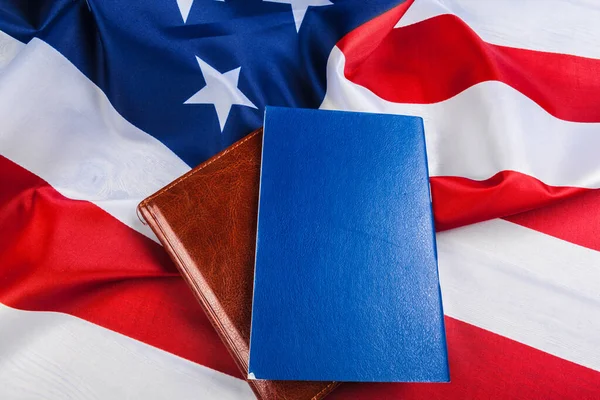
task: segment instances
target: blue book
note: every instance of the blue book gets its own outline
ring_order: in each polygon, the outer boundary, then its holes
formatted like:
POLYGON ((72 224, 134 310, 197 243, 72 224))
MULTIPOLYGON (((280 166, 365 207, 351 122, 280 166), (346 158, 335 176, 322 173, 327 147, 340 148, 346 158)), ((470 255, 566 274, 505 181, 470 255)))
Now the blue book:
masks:
POLYGON ((435 236, 431 207, 425 142, 422 118, 406 116, 268 107, 265 112, 249 366, 249 379, 396 382, 448 382, 449 375, 442 306, 438 275, 435 236))

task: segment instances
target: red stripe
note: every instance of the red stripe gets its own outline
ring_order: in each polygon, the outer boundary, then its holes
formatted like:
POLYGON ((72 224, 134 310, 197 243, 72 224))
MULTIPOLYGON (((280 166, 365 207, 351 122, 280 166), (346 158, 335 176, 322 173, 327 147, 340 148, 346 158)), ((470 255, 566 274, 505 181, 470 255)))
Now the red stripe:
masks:
MULTIPOLYGON (((468 26, 455 16, 443 15, 402 28, 393 28, 410 4, 405 3, 372 20, 345 36, 337 45, 346 55, 345 75, 348 79, 369 89, 386 100, 401 103, 430 103, 445 100, 475 84, 488 80, 500 80, 512 86, 534 100, 549 112, 561 118, 583 121, 600 121, 600 108, 595 106, 595 100, 600 101, 600 61, 575 56, 532 51, 492 45, 482 41, 468 26)), ((431 179, 434 212, 437 230, 443 230, 535 209, 588 190, 571 187, 552 187, 530 176, 512 171, 503 171, 488 179, 477 181, 459 177, 435 177, 431 179)))
POLYGON ((460 19, 452 15, 442 15, 405 27, 393 29, 395 14, 389 13, 373 20, 344 37, 337 45, 346 54, 345 75, 347 79, 369 89, 385 100, 400 103, 434 103, 448 99, 478 83, 492 80, 504 82, 530 98, 555 117, 566 120, 584 122, 600 122, 600 60, 562 54, 541 52, 494 45, 485 42, 460 19))
POLYGON ((209 323, 201 309, 161 247, 157 244, 121 223, 91 203, 67 199, 41 179, 0 155, 0 275, 0 303, 23 310, 61 312, 73 315, 212 368, 239 377, 239 371, 209 323))
MULTIPOLYGON (((159 246, 120 223, 90 203, 66 199, 40 179, 4 158, 0 157, 0 180, 4 189, 0 193, 0 277, 0 302, 13 307, 30 310, 65 312, 90 321, 223 372, 239 375, 234 364, 194 300, 159 246)), ((447 318, 446 323, 451 367, 452 383, 447 385, 403 385, 345 385, 332 398, 372 399, 419 398, 509 398, 519 395, 530 398, 591 398, 600 383, 600 374, 472 326, 447 318)))
POLYGON ((535 230, 600 252, 600 190, 588 190, 578 195, 550 205, 545 207, 504 218, 507 220, 535 230))
POLYGON ((446 399, 450 400, 485 399, 598 399, 600 392, 600 372, 589 369, 454 319, 446 317, 446 327, 449 352, 451 384, 346 384, 331 395, 331 400, 340 399, 374 399, 383 400, 387 399, 420 400, 446 399))
POLYGON ((431 177, 431 186, 436 229, 439 231, 499 217, 507 216, 545 206, 562 199, 578 194, 595 190, 569 187, 555 187, 549 186, 530 176, 513 171, 503 171, 486 180, 479 181, 458 177, 431 177))

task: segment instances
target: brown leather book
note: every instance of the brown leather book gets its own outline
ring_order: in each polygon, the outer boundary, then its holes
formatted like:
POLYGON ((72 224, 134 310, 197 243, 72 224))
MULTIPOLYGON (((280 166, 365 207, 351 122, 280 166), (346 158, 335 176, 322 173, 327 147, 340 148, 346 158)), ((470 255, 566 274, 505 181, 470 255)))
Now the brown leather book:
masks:
MULTIPOLYGON (((256 228, 261 158, 262 130, 257 130, 181 177, 140 203, 138 209, 170 255, 237 363, 245 377, 248 369, 254 266, 256 228)), ((259 399, 285 399, 289 400, 322 399, 338 385, 334 382, 247 380, 259 399)))

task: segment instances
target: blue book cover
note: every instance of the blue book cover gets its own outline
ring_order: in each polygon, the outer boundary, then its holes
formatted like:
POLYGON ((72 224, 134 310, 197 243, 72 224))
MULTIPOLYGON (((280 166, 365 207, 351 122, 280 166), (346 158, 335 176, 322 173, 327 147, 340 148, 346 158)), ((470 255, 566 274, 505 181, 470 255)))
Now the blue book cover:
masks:
POLYGON ((396 382, 448 382, 449 375, 443 315, 438 273, 423 124, 421 117, 268 107, 265 114, 260 190, 249 370, 249 379, 396 382))

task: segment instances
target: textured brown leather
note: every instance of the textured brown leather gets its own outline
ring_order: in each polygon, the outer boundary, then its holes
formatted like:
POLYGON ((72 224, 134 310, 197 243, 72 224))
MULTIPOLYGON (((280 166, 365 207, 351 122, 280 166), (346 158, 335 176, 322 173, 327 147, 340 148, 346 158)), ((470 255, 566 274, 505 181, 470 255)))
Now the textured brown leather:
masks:
MULTIPOLYGON (((170 255, 207 314, 209 318, 245 376, 248 370, 256 230, 262 139, 262 130, 254 132, 141 202, 138 209, 170 255)), ((248 380, 258 399, 285 399, 289 400, 322 399, 337 386, 335 382, 309 382, 248 380)))

